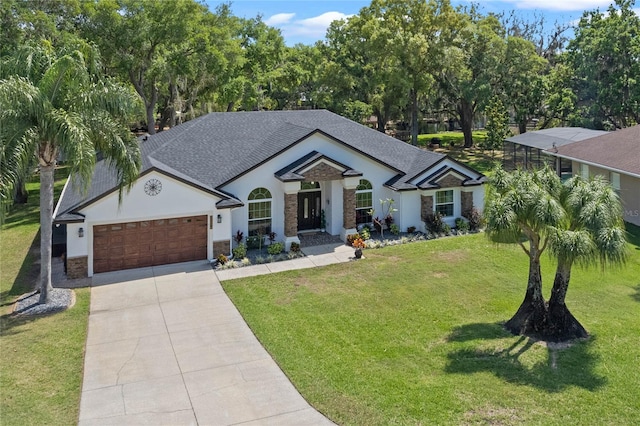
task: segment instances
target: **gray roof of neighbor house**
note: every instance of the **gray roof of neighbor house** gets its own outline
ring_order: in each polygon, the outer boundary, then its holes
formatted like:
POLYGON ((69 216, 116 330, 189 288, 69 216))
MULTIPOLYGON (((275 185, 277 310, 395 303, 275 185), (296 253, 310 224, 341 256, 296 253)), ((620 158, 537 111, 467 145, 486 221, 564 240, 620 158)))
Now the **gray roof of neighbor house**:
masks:
MULTIPOLYGON (((243 204, 222 189, 225 184, 239 177, 316 132, 321 133, 349 147, 397 172, 397 176, 387 184, 394 189, 417 188, 406 182, 443 159, 444 155, 418 148, 325 110, 303 110, 299 111, 276 111, 213 113, 195 119, 141 140, 142 164, 141 175, 155 169, 222 197, 221 206, 231 207, 243 204)), ((88 194, 82 195, 68 187, 57 209, 57 216, 73 213, 102 196, 117 190, 115 174, 103 160, 96 167, 88 194)))
POLYGON ((543 150, 550 150, 555 147, 565 146, 564 145, 602 135, 608 132, 576 127, 560 127, 528 132, 507 138, 506 141, 543 150))
POLYGON ((607 132, 603 135, 584 140, 566 145, 558 148, 556 155, 567 158, 602 166, 611 169, 613 169, 640 177, 640 125, 635 126, 611 132, 607 132))

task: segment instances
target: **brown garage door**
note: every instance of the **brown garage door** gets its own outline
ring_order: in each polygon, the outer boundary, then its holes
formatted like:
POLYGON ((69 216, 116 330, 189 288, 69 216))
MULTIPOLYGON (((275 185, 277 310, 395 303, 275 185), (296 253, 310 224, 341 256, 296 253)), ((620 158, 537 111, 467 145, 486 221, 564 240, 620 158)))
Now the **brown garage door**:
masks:
POLYGON ((196 216, 177 218, 93 226, 94 268, 95 273, 189 261, 207 259, 207 216, 196 216))

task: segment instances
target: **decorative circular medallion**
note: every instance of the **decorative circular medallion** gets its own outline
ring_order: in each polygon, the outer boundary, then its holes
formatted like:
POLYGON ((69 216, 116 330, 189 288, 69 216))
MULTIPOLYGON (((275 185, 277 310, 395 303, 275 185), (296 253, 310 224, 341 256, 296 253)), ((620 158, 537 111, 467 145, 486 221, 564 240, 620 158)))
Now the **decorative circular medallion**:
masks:
POLYGON ((156 179, 150 179, 145 183, 144 190, 146 194, 150 196, 154 196, 160 193, 162 189, 162 185, 160 181, 156 179))

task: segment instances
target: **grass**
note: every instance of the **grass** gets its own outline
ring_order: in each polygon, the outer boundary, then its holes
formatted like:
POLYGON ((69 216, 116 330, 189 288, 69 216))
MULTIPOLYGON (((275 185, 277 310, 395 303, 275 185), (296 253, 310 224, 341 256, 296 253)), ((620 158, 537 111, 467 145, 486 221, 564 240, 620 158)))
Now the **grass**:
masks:
MULTIPOLYGON (((225 289, 255 333, 309 402, 340 425, 493 424, 636 424, 640 414, 640 382, 638 337, 640 333, 640 227, 631 227, 631 258, 625 268, 608 271, 574 269, 567 304, 591 334, 591 338, 562 349, 550 349, 541 343, 506 333, 499 324, 515 312, 525 292, 528 259, 518 247, 492 245, 481 234, 365 251, 365 261, 224 282, 225 289)), ((545 256, 543 266, 545 289, 549 291, 554 265, 545 256)))
POLYGON ((435 134, 422 134, 418 136, 418 146, 428 147, 433 138, 438 138, 442 141, 439 146, 431 148, 433 151, 445 154, 485 174, 491 171, 497 163, 500 163, 502 159, 502 150, 494 151, 492 156, 491 151, 484 151, 476 146, 480 141, 486 139, 486 131, 473 131, 473 137, 476 147, 468 148, 464 148, 464 137, 462 132, 443 132, 435 134))
MULTIPOLYGON (((0 422, 4 425, 45 424, 77 424, 82 378, 84 347, 86 336, 90 294, 88 289, 76 290, 76 305, 63 313, 45 316, 15 317, 11 315, 12 305, 19 296, 34 289, 39 271, 39 264, 35 263, 39 256, 39 183, 35 180, 28 183, 29 201, 26 205, 14 207, 0 230, 0 344, 2 355, 0 366, 0 392, 2 404, 0 422)), ((66 179, 65 169, 56 170, 55 194, 57 199, 66 179)))

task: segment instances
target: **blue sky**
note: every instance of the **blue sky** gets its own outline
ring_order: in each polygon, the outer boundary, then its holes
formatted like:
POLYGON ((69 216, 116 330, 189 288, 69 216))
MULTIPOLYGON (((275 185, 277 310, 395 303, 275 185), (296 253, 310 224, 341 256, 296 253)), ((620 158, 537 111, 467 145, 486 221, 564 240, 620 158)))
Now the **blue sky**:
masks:
MULTIPOLYGON (((331 21, 344 18, 357 13, 361 8, 369 5, 371 1, 351 0, 334 1, 330 0, 231 0, 231 8, 235 16, 246 18, 252 18, 260 14, 264 22, 281 30, 287 44, 292 45, 298 43, 311 44, 324 38, 328 26, 331 21)), ((499 12, 515 10, 526 16, 531 16, 535 13, 545 16, 545 21, 551 26, 555 22, 572 22, 580 18, 584 10, 591 10, 598 8, 604 12, 613 0, 494 0, 487 1, 479 0, 475 2, 480 4, 485 12, 499 12)), ((227 1, 204 0, 212 10, 217 5, 227 1)), ((470 2, 463 0, 452 0, 453 5, 466 4, 470 2)))

